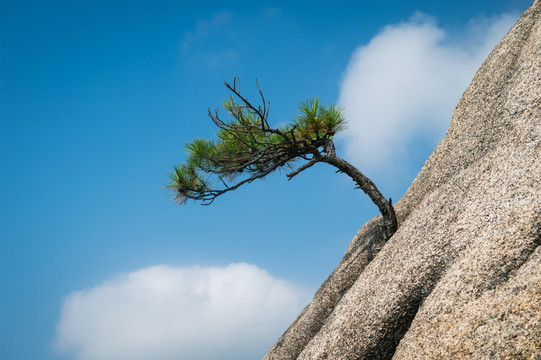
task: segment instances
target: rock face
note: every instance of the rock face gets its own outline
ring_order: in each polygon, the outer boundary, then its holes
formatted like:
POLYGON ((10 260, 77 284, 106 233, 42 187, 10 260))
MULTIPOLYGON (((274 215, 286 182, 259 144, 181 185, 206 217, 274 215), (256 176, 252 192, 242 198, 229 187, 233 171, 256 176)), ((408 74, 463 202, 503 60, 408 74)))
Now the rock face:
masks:
POLYGON ((448 133, 429 158, 405 195, 395 206, 401 227, 386 244, 379 243, 378 217, 364 225, 353 240, 340 264, 322 285, 312 301, 267 354, 264 360, 315 359, 541 359, 541 0, 536 0, 494 50, 479 70, 457 106, 448 133))

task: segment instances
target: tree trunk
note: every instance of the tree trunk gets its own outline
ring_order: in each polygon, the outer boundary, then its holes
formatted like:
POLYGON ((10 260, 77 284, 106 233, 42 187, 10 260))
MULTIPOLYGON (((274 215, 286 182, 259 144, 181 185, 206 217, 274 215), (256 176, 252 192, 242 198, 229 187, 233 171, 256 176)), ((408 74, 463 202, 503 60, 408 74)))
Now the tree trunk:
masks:
POLYGON ((382 216, 382 233, 384 241, 387 241, 396 231, 398 227, 398 223, 394 209, 392 205, 392 199, 387 200, 381 193, 374 183, 356 168, 348 162, 342 159, 336 155, 334 144, 331 140, 328 140, 324 146, 325 151, 328 155, 323 155, 319 154, 317 160, 335 166, 339 171, 344 173, 351 177, 353 181, 357 184, 359 188, 365 192, 379 209, 382 216))

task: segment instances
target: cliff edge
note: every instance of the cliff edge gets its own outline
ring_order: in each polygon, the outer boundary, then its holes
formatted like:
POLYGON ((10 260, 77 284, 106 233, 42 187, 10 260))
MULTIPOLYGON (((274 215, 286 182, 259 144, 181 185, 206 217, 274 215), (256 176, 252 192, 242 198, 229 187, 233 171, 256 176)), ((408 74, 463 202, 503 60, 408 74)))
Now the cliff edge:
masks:
POLYGON ((360 229, 337 268, 322 285, 311 302, 265 356, 264 360, 315 359, 443 359, 458 358, 541 359, 541 0, 536 0, 487 58, 456 107, 448 133, 428 159, 405 195, 395 206, 400 225, 399 229, 385 245, 379 242, 379 218, 372 219, 360 229))

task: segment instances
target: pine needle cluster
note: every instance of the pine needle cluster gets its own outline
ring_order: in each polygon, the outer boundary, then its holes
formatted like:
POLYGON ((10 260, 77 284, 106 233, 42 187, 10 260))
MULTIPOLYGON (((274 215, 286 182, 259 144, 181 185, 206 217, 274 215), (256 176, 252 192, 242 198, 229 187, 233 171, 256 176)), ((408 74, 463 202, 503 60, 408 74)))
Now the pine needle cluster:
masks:
MULTIPOLYGON (((299 115, 290 123, 284 126, 271 128, 268 122, 269 104, 265 100, 261 91, 257 85, 262 103, 256 107, 239 93, 236 80, 233 85, 224 84, 232 94, 222 105, 229 116, 227 120, 221 120, 218 110, 213 112, 209 110, 209 116, 218 128, 215 140, 211 140, 198 138, 187 144, 185 149, 187 154, 186 162, 174 167, 169 176, 170 180, 167 187, 173 194, 176 201, 182 205, 190 199, 202 201, 204 205, 212 203, 217 196, 257 179, 262 178, 273 172, 284 168, 291 169, 296 161, 303 160, 313 163, 336 134, 347 126, 342 108, 335 105, 326 106, 321 104, 318 98, 308 100, 299 105, 299 115)), ((309 166, 303 165, 287 177, 292 177, 309 166)))

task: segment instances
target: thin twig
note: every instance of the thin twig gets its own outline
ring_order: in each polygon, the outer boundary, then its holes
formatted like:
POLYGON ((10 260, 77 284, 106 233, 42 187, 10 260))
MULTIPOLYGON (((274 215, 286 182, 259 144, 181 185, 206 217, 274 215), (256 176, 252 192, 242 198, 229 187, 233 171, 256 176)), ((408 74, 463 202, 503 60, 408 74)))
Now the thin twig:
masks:
POLYGON ((290 180, 301 172, 309 168, 317 163, 318 161, 314 160, 316 159, 314 157, 312 160, 298 168, 294 171, 287 174, 286 173, 286 177, 290 180))

